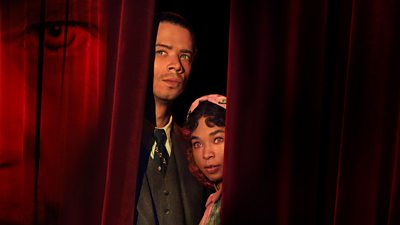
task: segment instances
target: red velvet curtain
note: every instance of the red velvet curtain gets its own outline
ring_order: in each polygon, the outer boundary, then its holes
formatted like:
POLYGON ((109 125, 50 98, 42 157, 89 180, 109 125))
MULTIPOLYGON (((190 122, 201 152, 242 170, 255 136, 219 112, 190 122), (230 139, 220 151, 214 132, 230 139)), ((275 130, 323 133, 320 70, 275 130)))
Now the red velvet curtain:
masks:
MULTIPOLYGON (((329 0, 243 1, 231 0, 229 28, 227 137, 222 217, 222 224, 400 224, 399 164, 400 156, 400 106, 399 29, 395 22, 399 20, 399 2, 395 0, 337 1, 329 0)), ((148 76, 152 66, 151 55, 155 1, 104 0, 17 0, 0 2, 0 224, 132 224, 138 152, 148 76)), ((169 0, 177 7, 186 0, 169 0)), ((198 25, 205 18, 193 18, 198 25)), ((199 36, 209 34, 211 30, 204 30, 199 36)), ((214 59, 216 46, 209 54, 214 59)))
POLYGON ((0 224, 133 224, 135 181, 147 79, 151 60, 154 8, 154 1, 48 0, 1 1, 0 12, 0 158, 0 224))
POLYGON ((223 206, 222 210, 223 224, 372 224, 400 224, 400 195, 399 191, 400 135, 400 71, 399 19, 400 2, 395 0, 309 1, 296 0, 278 1, 242 1, 232 0, 230 15, 228 82, 228 100, 227 143, 225 155, 223 206))

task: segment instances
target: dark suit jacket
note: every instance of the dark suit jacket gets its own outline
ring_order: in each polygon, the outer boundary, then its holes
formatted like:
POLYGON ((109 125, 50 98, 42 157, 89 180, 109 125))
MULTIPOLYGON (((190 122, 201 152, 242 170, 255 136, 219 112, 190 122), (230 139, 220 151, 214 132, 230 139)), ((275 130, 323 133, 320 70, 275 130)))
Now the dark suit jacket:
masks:
MULTIPOLYGON (((182 200, 185 224, 191 225, 199 223, 201 219, 205 209, 204 205, 209 193, 191 174, 188 169, 188 164, 185 153, 188 147, 190 147, 189 143, 185 141, 180 132, 180 128, 175 124, 173 122, 171 130, 172 150, 171 154, 175 155, 177 173, 180 181, 179 187, 181 191, 180 196, 182 200)), ((139 217, 140 217, 141 224, 159 224, 156 212, 154 206, 157 202, 150 193, 149 185, 146 176, 146 172, 148 161, 153 143, 152 137, 154 126, 146 120, 143 125, 142 141, 141 145, 137 184, 136 191, 136 200, 135 223, 136 225, 139 217), (141 202, 138 203, 139 197, 141 198, 141 202)), ((176 222, 176 224, 181 224, 180 222, 176 222)))

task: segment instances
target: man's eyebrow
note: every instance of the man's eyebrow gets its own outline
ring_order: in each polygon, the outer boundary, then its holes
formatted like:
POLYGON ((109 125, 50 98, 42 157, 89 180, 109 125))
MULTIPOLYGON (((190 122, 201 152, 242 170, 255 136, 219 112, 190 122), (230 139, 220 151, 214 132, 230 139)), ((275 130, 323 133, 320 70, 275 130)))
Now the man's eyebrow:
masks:
POLYGON ((160 43, 156 43, 156 47, 163 47, 168 49, 172 49, 172 46, 171 46, 164 44, 160 43))
POLYGON ((180 51, 180 52, 185 53, 193 54, 193 51, 187 49, 183 49, 181 50, 180 51))
MULTIPOLYGON (((156 45, 154 46, 159 47, 163 47, 168 49, 172 49, 173 47, 169 45, 160 43, 156 43, 156 45)), ((192 54, 193 56, 193 51, 186 49, 181 49, 180 51, 181 53, 185 53, 192 54)))
POLYGON ((214 131, 209 134, 209 136, 214 136, 219 133, 225 133, 225 131, 221 129, 217 129, 219 130, 214 131))

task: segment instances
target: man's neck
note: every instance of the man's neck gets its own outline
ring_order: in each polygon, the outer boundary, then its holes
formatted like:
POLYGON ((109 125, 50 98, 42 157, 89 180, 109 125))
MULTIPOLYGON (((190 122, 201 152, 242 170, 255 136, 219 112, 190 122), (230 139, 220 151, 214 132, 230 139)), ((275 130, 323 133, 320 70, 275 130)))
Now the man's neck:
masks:
POLYGON ((156 101, 155 103, 156 119, 156 127, 160 128, 163 127, 168 124, 169 120, 171 115, 170 104, 164 102, 160 102, 156 101))

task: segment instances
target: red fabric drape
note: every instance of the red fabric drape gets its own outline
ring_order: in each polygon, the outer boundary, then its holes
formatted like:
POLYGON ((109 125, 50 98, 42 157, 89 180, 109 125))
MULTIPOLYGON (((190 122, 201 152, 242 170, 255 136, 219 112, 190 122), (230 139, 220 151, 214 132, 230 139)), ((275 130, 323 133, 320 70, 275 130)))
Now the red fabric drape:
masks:
POLYGON ((0 8, 0 160, 0 224, 133 224, 133 217, 136 169, 147 78, 150 63, 154 9, 154 1, 46 0, 29 1, 2 1, 0 8))
POLYGON ((222 218, 224 224, 399 224, 399 169, 400 116, 399 111, 400 70, 398 66, 400 46, 399 42, 398 15, 399 2, 394 0, 380 1, 305 1, 299 0, 279 1, 239 1, 231 0, 229 44, 227 139, 225 158, 222 218))
MULTIPOLYGON (((119 15, 120 19, 118 26, 114 26, 120 29, 119 33, 116 60, 115 76, 116 80, 114 88, 112 113, 109 115, 112 119, 109 137, 106 180, 106 186, 102 216, 102 224, 133 224, 133 216, 135 205, 136 179, 136 175, 138 167, 139 148, 145 100, 147 76, 152 70, 153 31, 154 1, 122 1, 121 10, 113 10, 115 16, 119 15)), ((115 70, 112 68, 107 72, 111 73, 115 70)))

